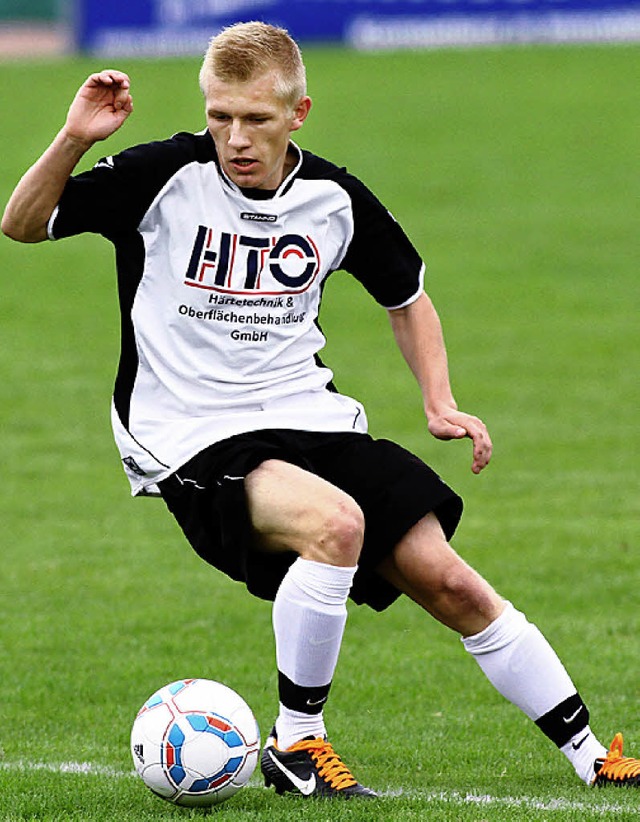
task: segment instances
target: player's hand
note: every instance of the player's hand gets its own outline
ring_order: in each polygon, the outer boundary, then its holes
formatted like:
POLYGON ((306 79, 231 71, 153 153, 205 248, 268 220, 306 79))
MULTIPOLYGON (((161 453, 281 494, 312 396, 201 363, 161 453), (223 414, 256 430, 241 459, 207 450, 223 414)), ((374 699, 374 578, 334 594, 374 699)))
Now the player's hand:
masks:
POLYGON ((453 409, 450 409, 428 417, 428 428, 431 434, 438 439, 444 440, 459 439, 469 437, 473 443, 473 456, 472 471, 478 475, 488 464, 491 458, 493 448, 490 436, 486 426, 479 418, 453 409))
POLYGON ((125 73, 115 70, 104 70, 90 76, 78 91, 70 107, 64 129, 67 137, 88 147, 97 141, 104 140, 120 128, 133 109, 129 78, 125 73))

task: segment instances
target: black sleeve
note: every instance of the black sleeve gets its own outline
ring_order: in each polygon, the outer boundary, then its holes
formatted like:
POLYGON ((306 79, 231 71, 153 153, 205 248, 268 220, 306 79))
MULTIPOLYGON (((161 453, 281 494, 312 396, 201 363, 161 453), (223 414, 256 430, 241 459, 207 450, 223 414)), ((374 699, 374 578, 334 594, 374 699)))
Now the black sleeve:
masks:
POLYGON ((396 308, 409 302, 421 291, 424 265, 420 256, 397 221, 368 188, 352 175, 344 173, 339 181, 350 197, 352 203, 354 226, 353 237, 340 266, 357 278, 380 304, 387 308, 396 308))
POLYGON ((126 231, 135 230, 154 198, 166 182, 181 166, 194 159, 193 140, 194 135, 180 134, 166 141, 151 143, 130 148, 116 155, 100 159, 91 170, 71 177, 66 185, 58 205, 58 210, 51 226, 51 233, 56 239, 86 232, 96 233, 111 237, 126 231))

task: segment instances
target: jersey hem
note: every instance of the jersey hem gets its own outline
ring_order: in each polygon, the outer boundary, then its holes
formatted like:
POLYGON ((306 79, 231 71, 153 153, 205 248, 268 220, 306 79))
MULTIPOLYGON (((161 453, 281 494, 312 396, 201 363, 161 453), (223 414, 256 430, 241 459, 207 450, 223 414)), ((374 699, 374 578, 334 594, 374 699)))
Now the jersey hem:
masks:
POLYGON ((53 226, 59 211, 59 205, 56 205, 48 221, 46 227, 48 239, 52 241, 56 241, 57 239, 53 231, 53 226))
POLYGON ((386 310, 391 311, 400 309, 412 304, 420 297, 424 290, 424 281, 426 268, 423 262, 419 275, 419 286, 415 293, 408 299, 398 305, 390 306, 383 306, 386 310))

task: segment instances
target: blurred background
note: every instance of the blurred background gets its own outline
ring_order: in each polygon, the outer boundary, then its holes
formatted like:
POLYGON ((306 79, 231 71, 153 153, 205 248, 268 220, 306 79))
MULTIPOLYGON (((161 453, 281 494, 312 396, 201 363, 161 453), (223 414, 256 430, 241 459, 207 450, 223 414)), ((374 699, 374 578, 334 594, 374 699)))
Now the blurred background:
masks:
POLYGON ((210 36, 223 26, 238 20, 263 19, 286 27, 300 42, 341 43, 365 49, 415 48, 510 43, 561 42, 620 42, 640 39, 640 0, 109 0, 0 0, 0 59, 80 52, 108 56, 163 56, 201 54, 210 36))

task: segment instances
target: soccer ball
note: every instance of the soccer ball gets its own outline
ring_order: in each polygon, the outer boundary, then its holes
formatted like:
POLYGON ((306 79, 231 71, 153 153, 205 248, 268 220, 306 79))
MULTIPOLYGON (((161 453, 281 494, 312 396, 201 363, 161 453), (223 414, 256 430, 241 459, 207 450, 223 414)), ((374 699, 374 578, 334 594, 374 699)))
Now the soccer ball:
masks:
POLYGON ((207 806, 224 801, 240 790, 249 780, 256 766, 260 745, 259 729, 251 709, 235 691, 220 683, 204 679, 185 679, 168 684, 154 693, 142 706, 133 724, 131 735, 131 750, 135 768, 146 785, 157 795, 175 804, 186 806, 207 806))

